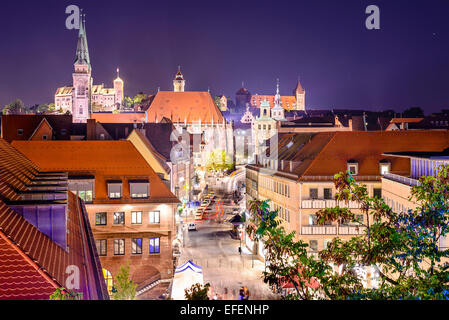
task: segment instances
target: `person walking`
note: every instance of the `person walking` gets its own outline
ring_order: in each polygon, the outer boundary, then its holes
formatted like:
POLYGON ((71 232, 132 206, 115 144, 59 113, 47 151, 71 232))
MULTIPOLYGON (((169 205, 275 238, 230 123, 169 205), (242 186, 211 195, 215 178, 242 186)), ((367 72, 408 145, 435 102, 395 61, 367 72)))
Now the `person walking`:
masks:
POLYGON ((249 300, 250 294, 249 290, 246 286, 244 289, 244 298, 242 299, 246 300, 249 300))
POLYGON ((242 286, 239 292, 239 300, 244 300, 245 296, 244 288, 242 286))

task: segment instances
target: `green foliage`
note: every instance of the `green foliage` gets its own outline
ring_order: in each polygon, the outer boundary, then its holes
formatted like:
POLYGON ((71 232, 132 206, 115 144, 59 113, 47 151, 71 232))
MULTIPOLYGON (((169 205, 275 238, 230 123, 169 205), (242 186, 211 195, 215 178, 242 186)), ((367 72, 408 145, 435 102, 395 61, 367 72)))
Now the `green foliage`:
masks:
POLYGON ((247 233, 256 239, 265 239, 266 257, 269 263, 263 280, 278 289, 285 281, 294 284, 296 293, 286 299, 423 299, 449 299, 449 250, 439 248, 440 238, 446 236, 449 232, 449 166, 440 166, 436 177, 422 177, 419 185, 412 188, 410 199, 418 204, 417 209, 398 213, 394 212, 382 199, 369 197, 366 186, 356 182, 349 172, 335 175, 334 180, 337 193, 335 197, 337 201, 337 207, 323 209, 317 212, 317 223, 323 225, 327 223, 350 223, 362 230, 361 234, 344 241, 338 237, 334 238, 325 249, 319 252, 317 259, 308 254, 307 245, 296 238, 294 233, 287 234, 278 221, 276 211, 271 211, 267 201, 250 201, 249 208, 251 215, 247 225, 247 233), (379 275, 379 283, 375 286, 365 287, 357 271, 361 267, 373 267, 379 275), (347 208, 339 205, 353 200, 359 204, 364 218, 347 208))
POLYGON ((49 300, 82 300, 83 298, 83 294, 81 293, 70 290, 68 292, 60 288, 57 288, 55 292, 49 297, 49 300))
POLYGON ((129 97, 125 97, 124 100, 124 105, 129 108, 133 106, 134 102, 134 100, 133 99, 129 97))
POLYGON ((134 97, 133 102, 135 105, 139 105, 143 103, 144 101, 148 99, 148 96, 145 94, 141 92, 134 97))
POLYGON ((132 282, 129 278, 129 270, 130 268, 129 263, 125 266, 121 266, 119 271, 115 277, 114 282, 115 292, 113 292, 113 300, 136 300, 136 291, 137 285, 132 282))
POLYGON ((210 288, 210 284, 208 283, 204 285, 204 286, 198 283, 193 285, 190 289, 185 289, 185 296, 186 300, 210 300, 208 296, 208 292, 210 288))
POLYGON ((25 113, 27 110, 22 101, 23 100, 17 99, 11 103, 5 106, 3 110, 3 114, 16 114, 25 113))

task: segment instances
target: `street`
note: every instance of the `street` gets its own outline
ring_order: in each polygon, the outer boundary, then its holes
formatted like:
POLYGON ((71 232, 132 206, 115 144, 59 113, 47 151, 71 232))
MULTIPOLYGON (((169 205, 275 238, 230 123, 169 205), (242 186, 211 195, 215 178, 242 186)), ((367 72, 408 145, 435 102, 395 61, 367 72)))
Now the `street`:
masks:
MULTIPOLYGON (((184 245, 181 251, 181 255, 178 261, 179 266, 188 260, 192 261, 203 268, 204 283, 211 283, 211 295, 216 294, 220 299, 231 300, 237 300, 239 291, 242 286, 246 286, 249 290, 251 295, 250 299, 260 300, 273 299, 277 298, 263 281, 261 277, 264 270, 264 263, 254 258, 242 243, 242 254, 239 253, 240 240, 231 238, 232 223, 224 222, 219 222, 217 219, 224 221, 232 217, 231 196, 218 195, 212 202, 209 207, 212 208, 208 216, 213 218, 200 221, 196 221, 197 227, 197 231, 185 231, 184 245), (222 217, 220 209, 217 215, 216 209, 217 207, 217 201, 221 203, 224 198, 223 204, 224 212, 229 211, 229 215, 225 213, 222 217)), ((240 207, 236 204, 235 208, 240 207)))

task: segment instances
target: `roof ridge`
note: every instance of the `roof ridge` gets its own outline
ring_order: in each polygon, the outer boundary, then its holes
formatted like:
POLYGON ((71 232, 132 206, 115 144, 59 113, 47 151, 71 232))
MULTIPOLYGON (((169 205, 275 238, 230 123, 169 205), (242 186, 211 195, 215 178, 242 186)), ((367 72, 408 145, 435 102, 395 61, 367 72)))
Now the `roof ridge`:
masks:
MULTIPOLYGON (((316 155, 304 171, 298 178, 299 179, 304 176, 311 167, 317 160, 318 156, 325 150, 334 139, 335 137, 339 132, 330 132, 331 136, 332 135, 330 139, 328 141, 321 149, 316 155)), ((313 139, 313 138, 319 135, 321 133, 319 133, 311 138, 313 139)), ((327 132, 322 132, 325 133, 329 133, 327 132)), ((308 142, 311 143, 312 141, 308 142)))

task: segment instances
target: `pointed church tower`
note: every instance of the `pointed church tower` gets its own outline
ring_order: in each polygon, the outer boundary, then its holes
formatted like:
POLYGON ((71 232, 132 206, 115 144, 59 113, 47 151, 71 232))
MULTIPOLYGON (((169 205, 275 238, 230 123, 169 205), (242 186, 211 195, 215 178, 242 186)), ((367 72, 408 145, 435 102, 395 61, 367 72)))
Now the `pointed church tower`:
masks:
POLYGON ((92 83, 91 70, 92 72, 87 41, 85 22, 85 15, 81 14, 80 25, 76 54, 74 65, 73 82, 73 103, 72 108, 73 122, 86 122, 90 118, 91 106, 91 93, 92 83))
POLYGON ((279 88, 279 79, 277 79, 277 89, 274 101, 274 107, 271 111, 271 117, 276 120, 280 121, 284 121, 285 120, 284 113, 284 109, 281 104, 281 98, 279 88))
POLYGON ((174 81, 173 79, 174 92, 184 92, 185 88, 185 81, 182 72, 181 74, 180 66, 178 66, 178 72, 176 75, 174 81))
POLYGON ((122 106, 124 98, 124 83, 122 79, 120 77, 119 73, 120 71, 118 67, 117 70, 117 77, 114 81, 115 100, 115 104, 118 109, 121 105, 122 106))
POLYGON ((302 86, 299 79, 298 78, 298 82, 293 94, 296 98, 296 110, 301 110, 305 111, 305 91, 302 86))

